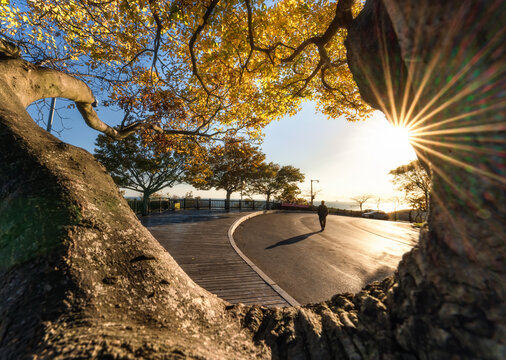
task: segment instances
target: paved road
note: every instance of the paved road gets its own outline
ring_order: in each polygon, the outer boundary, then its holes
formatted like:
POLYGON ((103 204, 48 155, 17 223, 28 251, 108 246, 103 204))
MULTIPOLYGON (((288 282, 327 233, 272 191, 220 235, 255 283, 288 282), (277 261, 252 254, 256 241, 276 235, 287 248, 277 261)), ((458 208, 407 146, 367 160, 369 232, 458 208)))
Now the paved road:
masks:
POLYGON ((358 291, 367 284, 376 280, 380 280, 393 273, 403 254, 411 249, 417 242, 418 232, 406 223, 330 215, 327 219, 327 226, 324 232, 320 232, 317 214, 299 213, 279 213, 258 216, 242 223, 234 233, 234 238, 240 250, 285 291, 302 304, 325 300, 337 293, 358 291))

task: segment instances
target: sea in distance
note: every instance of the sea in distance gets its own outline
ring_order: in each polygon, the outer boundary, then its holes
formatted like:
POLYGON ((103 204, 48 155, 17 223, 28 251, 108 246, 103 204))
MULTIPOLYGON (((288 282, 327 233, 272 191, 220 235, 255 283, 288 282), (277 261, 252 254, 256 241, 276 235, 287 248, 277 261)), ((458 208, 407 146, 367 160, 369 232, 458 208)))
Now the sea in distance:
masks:
MULTIPOLYGON (((348 201, 337 201, 325 200, 326 207, 332 208, 348 210, 353 210, 357 211, 361 209, 356 202, 348 201)), ((379 209, 387 212, 391 212, 395 211, 395 204, 390 202, 383 202, 379 204, 379 208, 379 209)), ((378 206, 376 203, 372 203, 368 202, 368 203, 363 204, 363 210, 377 210, 378 206)), ((314 199, 314 205, 317 206, 320 204, 322 199, 314 199)), ((140 199, 140 197, 130 196, 126 196, 127 199, 140 199)), ((407 207, 402 205, 401 205, 397 207, 397 210, 401 210, 407 207)), ((223 199, 213 198, 212 200, 225 200, 223 199)), ((265 199, 255 199, 255 201, 261 201, 265 199)), ((237 201, 240 199, 233 199, 232 200, 237 201)))

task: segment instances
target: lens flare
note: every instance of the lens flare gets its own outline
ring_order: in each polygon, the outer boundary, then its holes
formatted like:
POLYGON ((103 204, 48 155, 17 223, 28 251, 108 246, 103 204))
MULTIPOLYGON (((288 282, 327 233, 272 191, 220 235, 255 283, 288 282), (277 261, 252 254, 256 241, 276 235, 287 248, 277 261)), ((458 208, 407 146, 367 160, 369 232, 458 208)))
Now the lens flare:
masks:
POLYGON ((399 138, 408 138, 422 163, 431 170, 439 183, 432 193, 433 201, 450 213, 449 204, 440 199, 450 199, 482 218, 490 217, 490 203, 499 211, 505 211, 505 206, 484 190, 484 184, 491 184, 498 191, 506 189, 506 152, 505 148, 506 118, 506 72, 505 49, 506 27, 498 28, 497 32, 485 32, 488 22, 501 8, 501 1, 491 1, 487 8, 479 11, 470 11, 465 6, 455 9, 456 15, 448 20, 450 30, 443 35, 424 25, 425 16, 420 16, 416 27, 400 29, 404 24, 397 23, 395 28, 377 22, 375 30, 379 40, 377 52, 376 65, 368 59, 356 59, 376 103, 395 127, 399 138), (390 39, 400 35, 399 43, 404 42, 402 31, 414 32, 414 41, 397 49, 390 39), (469 24, 473 24, 473 31, 462 32, 463 20, 469 24), (427 49, 428 39, 433 42, 433 48, 427 49), (367 66, 362 61, 369 61, 367 66))

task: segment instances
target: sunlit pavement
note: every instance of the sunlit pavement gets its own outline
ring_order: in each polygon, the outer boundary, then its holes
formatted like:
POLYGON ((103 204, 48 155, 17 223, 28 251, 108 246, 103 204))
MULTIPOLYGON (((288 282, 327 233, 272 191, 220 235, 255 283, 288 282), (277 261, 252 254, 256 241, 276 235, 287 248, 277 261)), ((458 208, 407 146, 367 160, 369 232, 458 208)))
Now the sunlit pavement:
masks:
POLYGON ((410 224, 406 223, 331 215, 327 217, 327 225, 324 232, 320 232, 317 214, 301 213, 279 213, 254 217, 242 223, 234 233, 235 241, 244 254, 284 290, 302 304, 326 300, 336 293, 349 292, 356 292, 370 282, 383 279, 394 272, 403 254, 410 250, 416 244, 418 237, 418 230, 413 229, 410 224))

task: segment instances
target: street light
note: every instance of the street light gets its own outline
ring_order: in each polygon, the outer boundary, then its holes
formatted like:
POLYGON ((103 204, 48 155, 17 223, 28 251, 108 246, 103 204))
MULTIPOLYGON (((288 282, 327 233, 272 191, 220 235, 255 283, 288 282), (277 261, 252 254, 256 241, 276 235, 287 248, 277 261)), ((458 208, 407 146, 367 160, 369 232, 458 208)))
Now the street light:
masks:
POLYGON ((313 205, 313 201, 314 197, 313 192, 313 182, 315 182, 319 183, 319 180, 314 179, 316 180, 314 180, 312 179, 310 180, 311 184, 311 208, 313 205))
POLYGON ((47 132, 51 132, 52 125, 54 116, 56 98, 52 98, 50 109, 47 126, 47 132))

